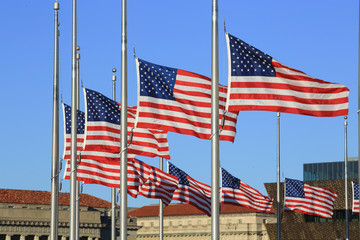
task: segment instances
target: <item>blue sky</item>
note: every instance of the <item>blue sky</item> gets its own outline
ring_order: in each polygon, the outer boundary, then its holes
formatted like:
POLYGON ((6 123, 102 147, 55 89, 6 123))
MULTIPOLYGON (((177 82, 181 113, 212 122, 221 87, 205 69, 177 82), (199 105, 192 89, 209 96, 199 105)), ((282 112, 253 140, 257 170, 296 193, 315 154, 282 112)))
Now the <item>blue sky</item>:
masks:
MULTIPOLYGON (((51 191, 51 151, 52 125, 54 1, 0 1, 0 78, 2 83, 0 101, 2 113, 0 146, 1 162, 0 188, 51 191)), ((321 79, 346 85, 350 90, 349 104, 348 151, 350 157, 357 155, 357 107, 359 7, 357 1, 313 0, 294 1, 276 0, 259 0, 249 1, 229 0, 219 2, 219 59, 220 83, 227 85, 227 58, 223 23, 225 19, 227 31, 289 66, 321 79)), ((211 77, 211 1, 193 1, 137 0, 128 2, 128 105, 136 106, 137 96, 136 70, 133 49, 135 45, 137 56, 151 62, 194 72, 211 77)), ((121 48, 121 0, 78 2, 78 44, 81 48, 80 76, 85 86, 112 97, 112 68, 118 68, 117 76, 120 80, 121 48)), ((239 113, 235 143, 220 142, 220 163, 224 168, 251 186, 266 194, 263 183, 276 182, 276 113, 248 111, 239 113)), ((344 117, 321 118, 281 113, 281 176, 302 180, 303 163, 340 161, 344 160, 344 117)), ((211 142, 190 136, 168 133, 172 163, 199 181, 210 184, 211 152, 211 142)), ((60 92, 65 103, 70 104, 71 100, 72 1, 60 1, 60 92)), ((102 186, 84 185, 84 192, 110 201, 110 189, 102 186)), ((139 196, 138 199, 128 198, 128 206, 141 206, 158 202, 139 196)), ((60 156, 63 150, 62 112, 60 112, 60 156)), ((159 163, 158 158, 139 158, 157 167, 159 163)), ((63 181, 63 192, 69 192, 69 181, 63 181)), ((117 81, 117 100, 120 100, 120 81, 117 81)), ((84 109, 83 99, 80 108, 84 109)))

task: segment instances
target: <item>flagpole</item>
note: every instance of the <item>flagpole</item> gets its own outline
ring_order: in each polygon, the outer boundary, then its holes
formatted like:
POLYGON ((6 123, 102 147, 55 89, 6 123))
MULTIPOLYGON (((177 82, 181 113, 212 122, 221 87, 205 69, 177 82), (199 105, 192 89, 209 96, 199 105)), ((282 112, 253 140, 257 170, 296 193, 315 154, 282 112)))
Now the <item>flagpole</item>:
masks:
POLYGON ((346 219, 345 226, 346 240, 350 239, 349 238, 349 218, 348 199, 348 160, 347 141, 347 124, 348 126, 347 120, 347 116, 345 116, 344 119, 345 119, 344 124, 344 159, 345 165, 344 163, 345 175, 345 221, 346 219))
MULTIPOLYGON (((112 187, 111 190, 111 201, 112 205, 111 212, 111 240, 116 240, 116 188, 112 187)), ((113 74, 112 79, 112 95, 114 102, 116 99, 116 77, 115 72, 116 74, 116 68, 113 68, 112 70, 113 74)))
POLYGON ((59 34, 58 25, 59 27, 58 17, 59 3, 56 1, 54 4, 54 58, 53 93, 53 112, 52 135, 52 165, 51 188, 51 215, 50 238, 52 240, 58 240, 58 231, 59 209, 58 205, 59 191, 59 90, 58 86, 59 80, 59 59, 58 50, 59 46, 58 42, 59 38, 59 34))
MULTIPOLYGON (((159 240, 163 240, 163 202, 160 198, 159 201, 159 240)), ((159 165, 160 170, 163 170, 163 159, 161 156, 159 159, 159 164, 160 166, 159 165)))
MULTIPOLYGON (((359 25, 358 48, 358 112, 357 110, 358 118, 358 182, 360 185, 360 115, 359 117, 360 109, 360 17, 359 19, 359 25)), ((359 221, 359 231, 358 233, 360 237, 360 212, 358 217, 359 221)), ((360 2, 359 4, 359 8, 358 10, 360 14, 360 2)))
POLYGON ((126 0, 122 0, 122 7, 121 30, 121 107, 121 157, 121 161, 120 188, 121 195, 120 208, 120 240, 127 240, 127 21, 126 0))
POLYGON ((77 108, 74 106, 77 106, 77 97, 78 91, 76 81, 76 46, 77 38, 76 33, 77 35, 76 20, 76 7, 77 5, 76 0, 73 0, 72 5, 72 66, 72 97, 71 120, 71 153, 70 190, 70 235, 69 233, 70 240, 75 240, 76 238, 76 186, 77 180, 76 182, 77 152, 77 108))
MULTIPOLYGON (((80 220, 80 183, 81 182, 77 181, 76 188, 76 215, 75 219, 76 229, 75 239, 79 239, 80 235, 79 236, 80 220)), ((76 48, 76 74, 77 102, 77 110, 80 110, 80 99, 79 101, 80 95, 80 90, 79 86, 80 76, 80 54, 79 52, 80 48, 78 45, 76 48)), ((81 159, 81 155, 79 151, 79 158, 76 163, 80 163, 81 159)), ((76 176, 77 174, 77 166, 76 168, 76 176)))
POLYGON ((280 198, 280 114, 281 113, 277 112, 277 239, 280 240, 281 240, 281 220, 280 213, 281 215, 280 207, 281 209, 280 198))
POLYGON ((212 135, 211 140, 211 240, 218 240, 220 235, 219 232, 219 64, 218 41, 218 0, 213 0, 212 3, 212 59, 211 74, 212 78, 211 91, 211 131, 212 135))

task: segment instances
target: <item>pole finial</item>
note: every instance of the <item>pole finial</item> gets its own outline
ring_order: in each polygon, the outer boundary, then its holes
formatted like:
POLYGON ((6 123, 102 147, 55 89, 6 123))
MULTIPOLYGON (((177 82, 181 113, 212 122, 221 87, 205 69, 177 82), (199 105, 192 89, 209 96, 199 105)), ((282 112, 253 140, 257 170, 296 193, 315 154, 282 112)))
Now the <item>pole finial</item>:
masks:
POLYGON ((115 84, 116 79, 116 75, 115 74, 117 70, 118 69, 114 68, 112 70, 113 73, 112 80, 115 84))
POLYGON ((76 49, 78 52, 80 50, 80 46, 77 46, 76 49))
POLYGON ((55 11, 59 10, 59 2, 56 1, 54 4, 54 10, 57 10, 55 11))
POLYGON ((133 44, 133 55, 135 59, 136 57, 135 46, 133 44))

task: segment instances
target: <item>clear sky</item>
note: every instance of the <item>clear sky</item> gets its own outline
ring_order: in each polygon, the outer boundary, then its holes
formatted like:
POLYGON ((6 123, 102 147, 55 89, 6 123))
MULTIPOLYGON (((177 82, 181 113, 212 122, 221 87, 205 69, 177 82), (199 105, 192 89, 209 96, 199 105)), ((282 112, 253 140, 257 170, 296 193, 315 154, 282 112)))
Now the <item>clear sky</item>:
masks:
MULTIPOLYGON (((1 161, 0 188, 51 191, 51 175, 54 21, 53 1, 46 0, 30 1, 0 1, 0 72, 1 86, 0 90, 1 122, 0 141, 1 161)), ((228 0, 219 2, 219 59, 220 83, 227 86, 227 57, 223 24, 225 20, 228 32, 272 56, 280 62, 323 80, 346 85, 350 90, 348 128, 348 153, 350 157, 357 156, 358 132, 357 128, 359 7, 357 1, 317 0, 290 1, 286 0, 256 0, 250 1, 228 0)), ((170 1, 166 0, 127 0, 128 54, 128 105, 135 106, 137 99, 136 69, 133 54, 134 45, 138 57, 151 62, 194 72, 211 77, 211 1, 197 0, 170 1)), ((112 68, 118 68, 117 76, 120 80, 121 49, 121 0, 78 1, 78 44, 81 48, 80 76, 84 86, 100 92, 112 97, 112 68)), ((248 111, 239 113, 235 143, 220 142, 220 163, 229 172, 266 195, 264 183, 276 182, 276 144, 277 122, 276 113, 248 111)), ((344 160, 344 117, 320 118, 290 114, 281 114, 281 176, 303 180, 303 163, 340 161, 344 160)), ((171 162, 199 181, 210 184, 211 174, 211 142, 184 135, 168 133, 171 162)), ((65 103, 71 104, 72 1, 60 1, 59 19, 60 25, 60 92, 65 103)), ((84 185, 84 192, 111 201, 110 188, 93 185, 84 185)), ((128 196, 128 206, 141 206, 159 202, 139 196, 137 200, 128 196)), ((60 156, 63 152, 63 130, 62 111, 60 111, 60 156)), ((160 160, 138 157, 148 163, 158 167, 160 160)), ((69 181, 64 181, 62 192, 70 192, 69 181)), ((120 81, 117 85, 117 100, 120 101, 120 81)), ((81 109, 84 110, 83 96, 81 96, 81 109)))

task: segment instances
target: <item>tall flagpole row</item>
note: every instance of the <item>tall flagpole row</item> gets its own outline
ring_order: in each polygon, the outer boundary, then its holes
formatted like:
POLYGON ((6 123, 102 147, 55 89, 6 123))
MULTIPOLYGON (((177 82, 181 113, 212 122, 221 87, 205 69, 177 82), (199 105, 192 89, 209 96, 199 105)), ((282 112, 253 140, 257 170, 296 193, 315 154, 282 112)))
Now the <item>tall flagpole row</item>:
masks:
POLYGON ((345 119, 344 124, 344 161, 345 179, 345 227, 346 239, 348 240, 349 238, 349 218, 348 199, 348 160, 347 141, 347 124, 348 126, 347 120, 347 116, 345 116, 344 119, 345 119))
POLYGON ((76 240, 76 197, 77 199, 76 191, 77 179, 76 181, 77 175, 76 169, 77 167, 77 107, 78 103, 77 102, 77 97, 78 91, 77 87, 76 62, 76 57, 77 35, 76 37, 77 32, 76 23, 77 25, 76 18, 76 7, 77 5, 76 0, 73 0, 72 11, 72 89, 71 94, 72 98, 71 119, 71 163, 70 170, 71 168, 70 177, 70 236, 69 234, 70 240, 76 240))
MULTIPOLYGON (((112 203, 111 212, 111 240, 116 240, 116 188, 112 187, 111 190, 111 205, 112 203)), ((112 79, 112 97, 115 102, 116 100, 116 76, 115 74, 117 70, 114 68, 112 69, 113 74, 112 79)))
POLYGON ((121 30, 121 153, 120 160, 121 158, 120 189, 121 196, 120 209, 120 240, 127 240, 127 8, 126 0, 122 0, 122 7, 121 30))
POLYGON ((280 188, 280 114, 278 111, 277 116, 277 240, 281 240, 281 207, 280 188))
POLYGON ((212 81, 211 88, 211 143, 211 240, 218 240, 220 235, 219 230, 219 164, 219 70, 218 29, 218 0, 212 0, 212 46, 211 77, 212 81))
POLYGON ((58 240, 58 225, 59 217, 58 212, 59 206, 58 202, 59 196, 59 53, 59 46, 58 42, 59 38, 59 32, 58 28, 59 24, 58 17, 59 3, 55 1, 54 6, 54 58, 53 93, 53 112, 52 135, 52 162, 51 185, 51 203, 50 238, 52 240, 58 240))

